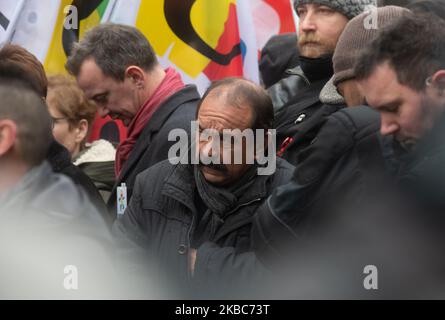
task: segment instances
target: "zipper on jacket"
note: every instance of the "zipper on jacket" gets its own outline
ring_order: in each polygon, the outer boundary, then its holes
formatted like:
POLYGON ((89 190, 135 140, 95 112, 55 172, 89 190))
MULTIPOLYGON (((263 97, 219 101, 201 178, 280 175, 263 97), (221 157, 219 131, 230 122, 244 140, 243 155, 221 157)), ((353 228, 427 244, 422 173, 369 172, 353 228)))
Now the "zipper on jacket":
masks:
MULTIPOLYGON (((246 219, 242 219, 243 223, 239 224, 241 223, 234 224, 230 229, 225 230, 225 232, 221 234, 220 233, 216 233, 215 236, 214 241, 218 241, 221 237, 229 232, 238 228, 242 225, 244 224, 246 219)), ((263 200, 263 198, 257 198, 243 204, 238 205, 235 209, 231 210, 226 216, 226 218, 232 214, 237 210, 242 207, 250 205, 253 203, 263 200)))
POLYGON ((239 205, 233 209, 228 213, 226 214, 226 218, 232 214, 240 208, 262 200, 262 198, 258 198, 251 200, 245 203, 239 205))
MULTIPOLYGON (((188 230, 187 235, 187 243, 188 247, 187 254, 187 276, 189 281, 191 281, 193 277, 192 274, 190 267, 190 256, 189 252, 191 248, 191 233, 194 228, 194 222, 196 214, 196 213, 192 211, 192 219, 190 227, 188 230)), ((196 259, 195 262, 195 266, 193 267, 196 267, 196 259)))
MULTIPOLYGON (((262 200, 262 198, 257 198, 244 203, 239 205, 230 211, 226 216, 226 218, 230 215, 237 211, 240 208, 262 200)), ((192 220, 187 236, 187 242, 188 248, 190 251, 191 247, 191 238, 192 230, 194 230, 194 223, 196 214, 194 212, 192 216, 192 220)), ((188 252, 187 254, 187 271, 188 279, 191 280, 193 278, 190 267, 190 256, 188 252)), ((195 268, 196 266, 196 259, 195 261, 195 268)))

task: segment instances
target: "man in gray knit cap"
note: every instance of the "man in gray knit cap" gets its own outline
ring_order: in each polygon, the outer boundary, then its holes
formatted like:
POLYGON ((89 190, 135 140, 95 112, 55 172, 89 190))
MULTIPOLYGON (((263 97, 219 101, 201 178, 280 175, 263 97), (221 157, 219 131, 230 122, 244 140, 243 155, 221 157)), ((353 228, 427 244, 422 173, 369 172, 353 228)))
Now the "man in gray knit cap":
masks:
POLYGON ((333 53, 335 49, 337 41, 348 21, 363 12, 364 12, 373 1, 365 0, 355 0, 349 1, 343 0, 297 0, 293 3, 300 20, 299 30, 300 36, 298 44, 302 56, 309 58, 317 58, 323 55, 328 55, 333 53))
MULTIPOLYGON (((312 141, 313 135, 308 134, 311 128, 320 127, 320 114, 323 103, 319 98, 322 89, 333 74, 332 63, 332 57, 338 41, 348 21, 362 12, 373 7, 367 6, 376 3, 372 0, 329 1, 325 0, 296 0, 294 3, 296 11, 299 17, 299 23, 298 46, 300 54, 300 66, 289 71, 294 74, 282 80, 268 90, 274 102, 275 114, 275 126, 277 130, 277 136, 278 154, 293 164, 296 165, 296 155, 312 141), (298 134, 298 141, 293 137, 298 134)), ((337 110, 333 109, 329 113, 337 110)))
POLYGON ((354 66, 362 49, 377 36, 379 30, 392 22, 403 14, 407 14, 410 10, 397 6, 386 6, 377 9, 371 13, 364 13, 352 19, 345 28, 338 41, 333 57, 333 65, 334 75, 323 88, 320 94, 320 101, 326 104, 330 104, 347 105, 348 107, 362 105, 365 100, 359 89, 355 75, 354 66), (368 27, 367 21, 375 24, 374 27, 371 23, 368 27))
POLYGON ((300 66, 287 71, 288 76, 277 83, 268 90, 272 98, 276 112, 287 104, 301 102, 300 94, 309 88, 314 90, 313 95, 318 96, 321 88, 324 84, 332 75, 332 55, 335 49, 337 41, 348 21, 376 4, 376 0, 294 0, 294 7, 299 18, 298 43, 298 47, 300 55, 300 66))
POLYGON ((387 6, 377 9, 377 28, 366 28, 366 13, 351 20, 340 37, 334 55, 334 84, 359 83, 370 104, 381 112, 383 134, 394 135, 396 139, 412 139, 414 134, 425 134, 425 128, 435 122, 436 126, 424 138, 416 151, 416 157, 405 157, 398 160, 409 161, 387 175, 396 163, 391 155, 392 140, 379 135, 380 122, 378 113, 365 106, 356 106, 363 101, 363 95, 352 86, 353 95, 343 95, 350 108, 344 108, 328 117, 309 147, 304 150, 302 160, 296 168, 291 182, 276 189, 263 206, 256 212, 252 240, 256 247, 255 256, 270 267, 283 278, 282 282, 275 281, 277 290, 284 298, 301 299, 420 299, 443 298, 443 274, 434 270, 443 256, 443 242, 439 236, 443 235, 444 185, 445 79, 445 24, 429 16, 434 25, 428 26, 428 20, 416 20, 406 8, 387 6), (371 261, 386 273, 383 286, 373 291, 357 276, 367 265, 371 261), (399 190, 392 189, 396 183, 401 185, 399 190), (278 261, 277 253, 285 260, 278 261))

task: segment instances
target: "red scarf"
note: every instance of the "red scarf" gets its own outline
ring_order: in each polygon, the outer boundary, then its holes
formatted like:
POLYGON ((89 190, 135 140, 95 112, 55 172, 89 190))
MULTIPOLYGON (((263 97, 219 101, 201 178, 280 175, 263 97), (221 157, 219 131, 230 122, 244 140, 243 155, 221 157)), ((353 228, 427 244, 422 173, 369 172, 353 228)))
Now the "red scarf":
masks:
POLYGON ((179 74, 173 68, 167 68, 165 77, 152 95, 141 107, 129 125, 127 139, 122 142, 118 147, 116 153, 115 169, 116 177, 119 177, 122 168, 124 164, 128 159, 130 154, 134 147, 134 146, 142 131, 154 113, 166 99, 184 87, 184 84, 179 74))

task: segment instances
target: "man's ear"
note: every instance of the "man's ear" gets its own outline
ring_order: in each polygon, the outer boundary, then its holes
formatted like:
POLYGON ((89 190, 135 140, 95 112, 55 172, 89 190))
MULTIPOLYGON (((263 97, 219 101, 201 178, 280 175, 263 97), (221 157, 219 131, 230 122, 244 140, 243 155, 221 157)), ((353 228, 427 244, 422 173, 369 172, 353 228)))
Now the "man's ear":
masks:
POLYGON ((126 69, 125 73, 125 77, 130 79, 137 87, 139 89, 143 89, 145 84, 145 74, 143 70, 140 67, 136 66, 130 66, 126 69))
POLYGON ((16 141, 17 130, 17 126, 16 125, 13 121, 6 119, 2 120, 0 120, 0 156, 2 156, 6 154, 14 145, 16 141))
POLYGON ((81 143, 87 136, 89 127, 88 125, 88 121, 85 119, 81 119, 83 120, 80 120, 75 130, 76 130, 76 132, 75 139, 76 143, 81 143))
POLYGON ((445 70, 437 70, 431 77, 431 84, 432 82, 439 91, 440 96, 445 95, 445 70))

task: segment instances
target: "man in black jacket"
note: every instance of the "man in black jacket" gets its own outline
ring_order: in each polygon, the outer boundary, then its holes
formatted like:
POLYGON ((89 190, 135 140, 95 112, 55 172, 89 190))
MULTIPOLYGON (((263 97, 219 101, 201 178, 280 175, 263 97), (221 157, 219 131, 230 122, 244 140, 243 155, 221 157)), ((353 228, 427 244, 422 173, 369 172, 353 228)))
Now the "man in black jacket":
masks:
MULTIPOLYGON (((276 112, 281 109, 288 108, 290 104, 294 104, 303 100, 306 95, 302 92, 309 91, 309 97, 317 97, 324 83, 326 83, 332 75, 332 58, 338 39, 347 23, 351 19, 366 10, 369 5, 375 5, 375 0, 357 0, 349 1, 337 0, 333 1, 327 0, 294 0, 294 7, 299 19, 298 43, 299 59, 299 66, 286 71, 287 76, 277 83, 269 88, 268 91, 271 96, 276 112)), ((281 119, 279 116, 276 120, 279 125, 281 119)), ((311 105, 308 101, 307 106, 311 105)))
POLYGON ((184 129, 189 133, 190 123, 194 118, 199 95, 194 85, 185 86, 179 74, 172 68, 164 70, 159 64, 152 48, 145 36, 137 28, 116 24, 102 24, 89 31, 81 41, 74 45, 66 65, 67 70, 76 77, 80 87, 85 93, 86 97, 96 102, 99 114, 103 117, 109 115, 114 119, 120 119, 128 128, 128 136, 117 148, 115 168, 117 179, 108 203, 109 210, 115 217, 117 197, 117 188, 125 182, 127 190, 127 202, 131 199, 133 188, 137 174, 168 157, 168 151, 173 142, 168 140, 169 132, 174 129, 184 129))
POLYGON ((363 50, 354 72, 361 91, 370 105, 380 113, 381 123, 375 121, 376 113, 359 107, 339 111, 330 116, 307 151, 307 158, 296 168, 292 182, 279 188, 258 211, 253 228, 257 256, 269 266, 286 257, 291 264, 293 279, 284 276, 294 297, 339 298, 443 298, 443 276, 440 270, 443 265, 443 216, 444 202, 443 137, 445 102, 445 72, 443 63, 445 56, 444 23, 431 17, 416 17, 411 14, 405 14, 380 32, 363 50), (303 276, 316 280, 306 284, 306 292, 301 292, 297 287, 303 276), (382 278, 377 279, 377 272, 382 272, 382 278), (374 277, 366 277, 371 269, 374 277))
POLYGON ((277 128, 279 141, 285 141, 278 150, 278 154, 292 164, 297 165, 303 152, 312 142, 320 131, 329 115, 345 107, 353 107, 365 104, 364 97, 359 90, 354 73, 354 64, 363 46, 377 35, 379 28, 387 25, 404 13, 409 11, 400 7, 389 6, 384 8, 376 8, 368 13, 363 13, 349 21, 339 39, 332 59, 334 71, 334 76, 322 87, 319 97, 313 97, 314 104, 309 107, 304 107, 309 100, 305 100, 290 107, 281 114, 287 118, 277 128), (373 28, 372 24, 377 24, 378 28, 373 28), (300 110, 301 106, 305 110, 300 110))
POLYGON ((380 131, 382 135, 394 137, 402 165, 398 173, 399 178, 403 177, 402 184, 409 188, 413 188, 413 196, 422 200, 424 195, 438 205, 443 203, 442 185, 443 173, 439 165, 442 154, 443 145, 441 136, 445 106, 445 67, 443 63, 445 57, 444 22, 432 14, 421 14, 406 17, 384 32, 372 44, 374 48, 363 53, 358 62, 356 69, 360 87, 370 106, 380 113, 381 123, 380 131), (404 47, 402 52, 397 51, 404 47))
POLYGON ((232 264, 230 257, 233 253, 242 254, 251 251, 250 231, 252 216, 258 207, 276 187, 288 181, 294 167, 279 158, 274 166, 275 159, 273 149, 267 167, 261 157, 266 145, 271 146, 273 142, 270 129, 273 121, 272 102, 263 88, 246 80, 234 78, 214 82, 206 92, 198 108, 197 120, 199 124, 196 142, 197 148, 191 154, 199 154, 199 160, 192 164, 173 164, 169 161, 164 161, 138 175, 133 197, 123 217, 116 222, 114 228, 116 233, 132 239, 144 247, 159 263, 162 268, 171 272, 173 278, 181 282, 205 287, 191 293, 203 297, 207 294, 225 293, 226 288, 237 284, 235 279, 243 275, 242 265, 232 264), (272 170, 268 172, 262 170, 271 166, 272 170), (221 286, 212 286, 216 281, 221 286), (240 161, 235 160, 241 155, 240 161))
POLYGON ((277 129, 278 155, 283 157, 294 165, 296 164, 296 157, 301 149, 307 146, 315 136, 325 117, 331 113, 337 111, 343 104, 343 98, 339 102, 334 99, 334 103, 322 101, 320 97, 321 91, 333 74, 333 55, 339 40, 348 21, 371 8, 376 2, 369 0, 345 1, 302 1, 297 0, 293 3, 296 11, 299 16, 299 31, 298 44, 300 56, 300 66, 290 71, 290 75, 268 89, 274 103, 275 113, 275 128, 277 129))
MULTIPOLYGON (((273 198, 259 207, 265 207, 269 205, 276 210, 269 215, 264 214, 257 219, 257 224, 253 229, 252 247, 240 251, 236 244, 207 242, 200 249, 202 257, 212 256, 207 266, 198 263, 198 271, 194 280, 220 289, 224 287, 213 280, 210 274, 219 274, 219 280, 226 285, 238 282, 239 286, 235 293, 243 297, 277 297, 274 292, 255 290, 255 286, 262 286, 272 275, 265 271, 261 262, 268 265, 264 260, 261 247, 263 242, 270 247, 285 246, 286 242, 278 239, 287 234, 300 220, 302 225, 307 224, 301 216, 310 215, 312 221, 317 219, 316 211, 322 212, 330 208, 322 207, 333 191, 346 194, 353 191, 350 187, 353 183, 362 184, 362 178, 356 173, 365 168, 369 169, 379 154, 379 143, 376 137, 379 125, 378 114, 367 107, 356 107, 332 115, 325 123, 320 121, 321 128, 310 146, 303 154, 303 161, 294 177, 301 185, 292 182, 273 190, 273 198), (310 208, 311 204, 320 201, 319 208, 310 208), (253 285, 248 289, 246 285, 246 278, 253 285), (284 215, 283 224, 278 220, 284 215), (219 268, 220 272, 213 272, 214 268, 219 268), (373 155, 377 148, 377 155, 373 155), (257 254, 261 260, 257 260, 257 254)), ((377 35, 377 30, 367 30, 363 24, 366 14, 355 18, 346 30, 344 40, 339 40, 349 63, 337 68, 339 83, 349 82, 350 87, 354 78, 353 65, 357 54, 362 45, 377 35)), ((352 106, 361 102, 355 98, 364 97, 349 89, 344 99, 334 87, 334 91, 326 94, 332 104, 340 102, 342 108, 345 102, 352 106)), ((407 11, 400 8, 392 7, 378 10, 378 23, 382 27, 407 11)), ((228 293, 222 289, 221 296, 228 293)), ((271 259, 279 263, 282 259, 271 259)), ((180 184, 175 180, 173 184, 180 184)))

